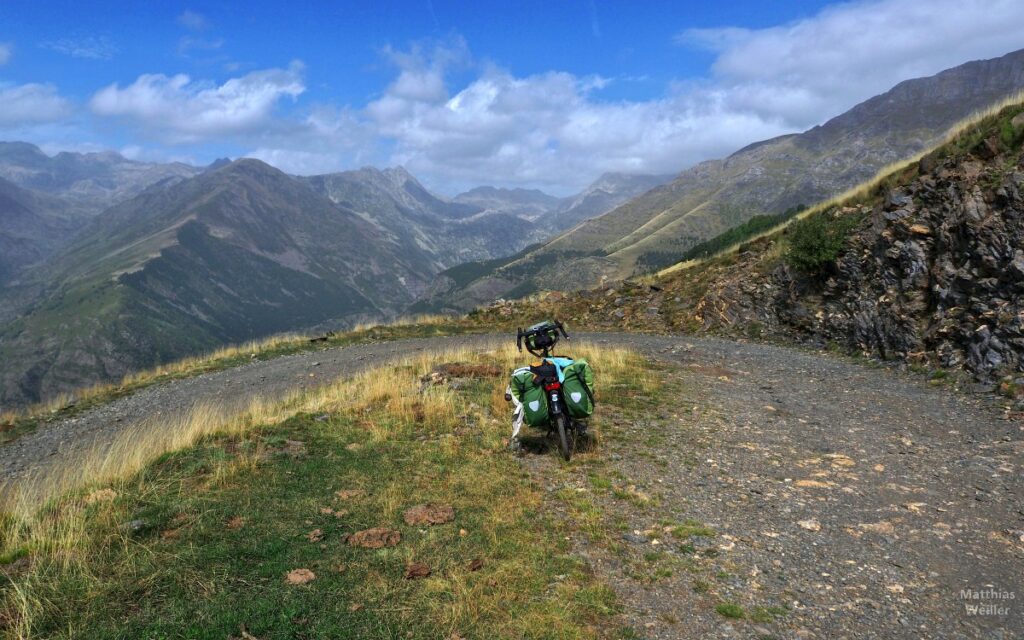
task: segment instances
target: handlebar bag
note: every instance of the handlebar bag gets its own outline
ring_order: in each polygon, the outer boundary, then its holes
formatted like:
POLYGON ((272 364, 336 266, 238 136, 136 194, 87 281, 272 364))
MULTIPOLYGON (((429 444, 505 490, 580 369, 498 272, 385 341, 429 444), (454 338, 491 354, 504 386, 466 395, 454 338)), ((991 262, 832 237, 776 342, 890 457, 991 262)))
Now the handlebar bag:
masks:
POLYGON ((576 359, 562 370, 564 378, 562 384, 563 395, 567 410, 572 417, 580 419, 588 417, 593 413, 595 404, 594 393, 594 375, 592 367, 583 359, 576 359))
POLYGON ((534 374, 527 366, 513 372, 510 385, 511 393, 523 405, 523 414, 526 424, 535 427, 545 426, 549 419, 549 411, 546 393, 534 374))

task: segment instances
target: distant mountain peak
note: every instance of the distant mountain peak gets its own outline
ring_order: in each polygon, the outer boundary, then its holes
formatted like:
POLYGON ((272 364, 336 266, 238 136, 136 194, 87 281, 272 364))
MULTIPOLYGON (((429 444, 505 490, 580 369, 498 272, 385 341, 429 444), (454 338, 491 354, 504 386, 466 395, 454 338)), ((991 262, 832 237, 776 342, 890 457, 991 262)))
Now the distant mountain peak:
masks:
POLYGON ((6 160, 11 161, 30 162, 34 164, 40 161, 45 161, 50 159, 39 147, 31 143, 16 141, 10 141, 8 142, 0 142, 0 161, 6 160))
POLYGON ((205 171, 213 171, 221 168, 231 164, 232 160, 226 157, 216 159, 205 167, 205 171))
POLYGON ((404 166, 398 165, 396 166, 386 168, 380 171, 385 175, 400 179, 418 181, 404 166))

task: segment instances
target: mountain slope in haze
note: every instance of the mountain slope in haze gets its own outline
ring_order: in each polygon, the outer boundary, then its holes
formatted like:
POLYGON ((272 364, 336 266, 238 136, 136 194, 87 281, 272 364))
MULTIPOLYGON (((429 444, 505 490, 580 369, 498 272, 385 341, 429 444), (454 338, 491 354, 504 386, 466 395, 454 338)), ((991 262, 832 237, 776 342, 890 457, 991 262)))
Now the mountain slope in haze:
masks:
POLYGON ((930 77, 905 81, 888 91, 805 133, 785 136, 751 145, 722 160, 703 162, 683 172, 670 183, 655 188, 601 216, 586 221, 529 254, 461 289, 449 292, 436 306, 466 309, 500 295, 521 294, 540 289, 570 289, 591 286, 605 278, 618 279, 676 262, 687 249, 759 214, 776 215, 798 205, 809 205, 833 196, 869 178, 885 166, 928 148, 941 140, 949 128, 966 117, 1024 89, 1024 49, 996 59, 968 63, 930 77))
POLYGON ((509 213, 536 223, 537 228, 548 234, 554 234, 568 229, 585 220, 604 214, 631 198, 672 180, 673 176, 661 175, 614 173, 606 173, 577 194, 563 198, 557 198, 537 190, 515 189, 502 189, 491 187, 480 187, 456 196, 454 201, 477 206, 486 211, 509 213))
POLYGON ((39 262, 52 253, 82 225, 82 221, 67 211, 66 203, 55 197, 21 188, 0 177, 0 287, 24 268, 39 262))
POLYGON ((338 205, 356 213, 406 251, 429 264, 425 269, 431 274, 462 262, 508 255, 522 248, 538 234, 533 224, 505 211, 487 211, 478 206, 444 199, 431 193, 402 167, 383 169, 372 168, 299 178, 338 205), (522 235, 511 235, 506 232, 511 226, 523 229, 522 235))
MULTIPOLYGON (((482 202, 484 197, 493 211, 502 207, 527 211, 534 217, 534 231, 525 240, 535 240, 534 244, 521 243, 522 251, 510 256, 464 262, 438 273, 426 294, 409 309, 418 312, 451 311, 466 311, 480 303, 502 296, 515 296, 518 292, 529 293, 532 289, 527 281, 524 287, 524 281, 539 264, 529 261, 534 252, 542 248, 544 240, 579 223, 601 215, 633 197, 670 180, 670 176, 639 174, 606 173, 578 194, 564 198, 554 203, 547 199, 543 200, 523 190, 501 190, 488 187, 474 190, 476 202, 482 202)), ((555 262, 548 257, 540 257, 544 264, 555 262)))
POLYGON ((556 210, 561 203, 561 199, 535 189, 530 190, 519 188, 498 188, 490 186, 481 186, 455 196, 452 201, 475 207, 482 212, 499 212, 508 213, 532 221, 536 220, 546 213, 556 210))
POLYGON ((578 194, 563 199, 559 206, 547 220, 547 228, 554 232, 564 231, 582 222, 602 215, 631 199, 656 187, 670 182, 675 176, 668 175, 630 174, 622 173, 605 173, 578 194))
POLYGON ((353 211, 340 207, 306 184, 258 161, 242 160, 169 187, 155 186, 98 217, 74 244, 49 263, 27 275, 45 284, 46 293, 0 333, 0 402, 15 403, 31 401, 92 381, 116 379, 127 372, 225 344, 326 322, 386 316, 404 307, 426 286, 432 265, 425 255, 413 254, 353 211))
POLYGON ((68 202, 69 212, 91 216, 112 205, 132 197, 154 184, 167 180, 179 180, 197 175, 203 170, 181 163, 151 163, 129 160, 114 151, 93 153, 62 152, 50 157, 36 146, 25 142, 0 142, 0 176, 21 187, 59 197, 68 202))

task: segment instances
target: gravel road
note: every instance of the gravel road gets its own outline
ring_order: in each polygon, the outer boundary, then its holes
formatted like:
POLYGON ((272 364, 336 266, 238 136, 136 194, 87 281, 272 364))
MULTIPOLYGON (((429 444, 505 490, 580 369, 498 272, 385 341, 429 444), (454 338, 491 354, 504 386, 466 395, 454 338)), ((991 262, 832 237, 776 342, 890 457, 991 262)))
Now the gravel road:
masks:
MULTIPOLYGON (((650 503, 617 499, 608 492, 593 496, 625 529, 618 550, 575 534, 574 549, 613 586, 626 606, 626 623, 645 638, 1024 638, 1024 516, 1024 426, 1002 415, 990 397, 966 395, 928 385, 922 378, 826 356, 774 346, 680 336, 592 333, 581 338, 631 346, 664 363, 677 392, 642 421, 620 421, 609 415, 605 429, 621 436, 601 452, 565 466, 553 456, 527 456, 525 463, 543 481, 556 480, 587 492, 591 472, 623 479, 654 498, 650 503), (653 551, 691 568, 656 580, 638 578, 635 568, 653 551), (676 541, 658 531, 666 520, 695 519, 713 528, 717 535, 676 541), (726 602, 780 608, 773 620, 727 619, 714 609, 726 602), (968 605, 995 605, 969 614, 968 605)), ((254 395, 270 398, 330 381, 387 360, 458 345, 487 346, 508 336, 460 336, 351 346, 254 362, 232 369, 150 387, 113 403, 44 427, 0 448, 0 474, 9 483, 33 469, 60 463, 85 446, 105 442, 122 429, 189 411, 198 402, 244 407, 254 395)))
POLYGON ((526 463, 548 487, 554 496, 567 487, 593 499, 613 525, 618 546, 588 540, 583 529, 574 536, 574 549, 613 586, 626 605, 626 624, 644 638, 1024 638, 1024 425, 1003 415, 989 395, 970 396, 931 386, 922 377, 774 346, 682 337, 635 336, 626 340, 669 366, 674 397, 640 420, 607 416, 602 450, 565 467, 553 456, 527 456, 526 463), (665 521, 707 524, 716 534, 679 540, 664 532, 665 521), (594 473, 652 498, 647 502, 595 489, 594 473), (744 607, 745 619, 728 619, 714 607, 732 603, 744 607))

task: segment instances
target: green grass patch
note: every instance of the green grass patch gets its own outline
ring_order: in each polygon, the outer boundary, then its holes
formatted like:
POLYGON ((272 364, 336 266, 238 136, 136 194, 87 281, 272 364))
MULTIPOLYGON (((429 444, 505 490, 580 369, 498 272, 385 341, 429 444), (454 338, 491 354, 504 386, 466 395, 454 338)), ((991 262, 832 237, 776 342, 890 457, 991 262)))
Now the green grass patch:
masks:
POLYGON ((788 610, 784 607, 772 606, 755 606, 750 613, 750 619, 755 622, 762 623, 769 623, 788 614, 788 610))
POLYGON ((742 619, 746 617, 746 613, 742 606, 734 603, 721 603, 715 606, 715 611, 724 617, 732 619, 742 619))
POLYGON ((671 528, 671 535, 675 538, 681 540, 686 540, 693 536, 712 537, 716 536, 716 531, 712 528, 696 520, 688 519, 683 522, 678 524, 668 524, 671 528))

